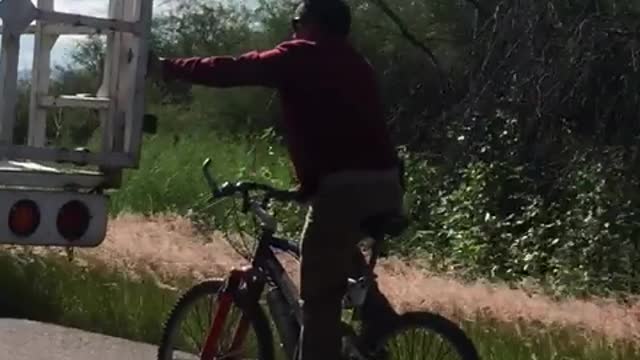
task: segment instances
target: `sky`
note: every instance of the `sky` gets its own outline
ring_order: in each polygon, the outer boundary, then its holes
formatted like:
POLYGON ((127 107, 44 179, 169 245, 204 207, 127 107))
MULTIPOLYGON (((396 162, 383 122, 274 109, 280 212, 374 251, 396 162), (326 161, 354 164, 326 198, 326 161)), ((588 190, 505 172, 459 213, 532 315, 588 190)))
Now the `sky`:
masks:
MULTIPOLYGON (((54 0, 54 9, 57 11, 102 17, 107 17, 109 0, 54 0)), ((52 50, 52 67, 56 64, 63 64, 68 61, 70 52, 78 40, 83 38, 83 36, 60 36, 52 50)), ((19 68, 21 72, 30 69, 32 65, 34 40, 32 35, 23 35, 21 39, 21 48, 19 62, 19 68)), ((163 0, 154 0, 155 5, 154 14, 167 9, 166 5, 171 1, 163 0)), ((30 0, 35 4, 38 0, 30 0)))

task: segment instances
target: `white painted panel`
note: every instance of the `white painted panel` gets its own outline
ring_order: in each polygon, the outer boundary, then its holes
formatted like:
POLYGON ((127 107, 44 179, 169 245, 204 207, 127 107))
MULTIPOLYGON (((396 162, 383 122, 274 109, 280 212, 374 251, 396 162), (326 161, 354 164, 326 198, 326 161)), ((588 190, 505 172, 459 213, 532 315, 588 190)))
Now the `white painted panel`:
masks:
MULTIPOLYGON (((66 24, 45 24, 43 27, 45 34, 70 35, 89 35, 98 33, 102 31, 100 31, 93 28, 87 27, 77 26, 66 24)), ((35 25, 30 25, 25 29, 24 34, 34 34, 38 31, 38 27, 35 25)), ((0 25, 0 32, 1 34, 4 30, 2 25, 0 25)))
POLYGON ((140 37, 136 39, 132 47, 133 53, 133 67, 131 70, 134 75, 134 82, 131 90, 133 103, 127 124, 127 129, 125 139, 125 148, 127 152, 131 154, 137 167, 139 161, 143 134, 142 130, 143 126, 143 119, 145 111, 145 85, 146 69, 148 54, 148 42, 153 11, 153 0, 134 0, 136 4, 136 17, 140 23, 140 37))
POLYGON ((38 102, 40 107, 61 108, 67 107, 70 108, 99 109, 108 109, 111 101, 109 98, 103 97, 74 96, 68 95, 62 95, 60 96, 45 96, 40 98, 38 102))
MULTIPOLYGON (((119 93, 119 83, 118 79, 119 69, 121 65, 122 37, 122 33, 112 33, 107 36, 105 64, 102 83, 98 91, 98 96, 105 97, 113 97, 112 101, 109 105, 108 111, 100 113, 100 117, 102 130, 102 151, 106 153, 116 151, 122 151, 122 134, 118 135, 118 131, 124 121, 124 116, 120 110, 120 98, 114 95, 119 93)), ((111 0, 108 14, 110 18, 119 19, 124 19, 124 0, 111 0)))
MULTIPOLYGON (((38 106, 38 99, 48 94, 50 82, 50 75, 51 51, 57 39, 57 35, 52 35, 45 33, 43 24, 38 22, 36 26, 33 63, 32 66, 32 84, 30 96, 29 112, 28 145, 38 147, 44 147, 46 143, 47 114, 46 110, 38 106)), ((38 0, 38 7, 47 10, 53 10, 54 6, 53 0, 38 0)))
POLYGON ((60 23, 69 24, 75 26, 94 28, 101 31, 118 31, 136 34, 140 34, 140 25, 136 23, 113 19, 108 19, 90 16, 57 12, 53 12, 39 9, 38 8, 36 18, 46 23, 60 23))
POLYGON ((26 188, 55 189, 82 188, 89 189, 98 187, 106 180, 100 172, 83 169, 79 169, 66 167, 55 167, 55 165, 39 163, 31 161, 17 161, 5 160, 0 162, 0 188, 26 188))
POLYGON ((25 159, 37 161, 52 162, 71 162, 86 163, 95 165, 119 168, 124 168, 132 166, 133 162, 129 154, 123 153, 92 153, 68 150, 57 148, 39 148, 17 145, 0 145, 0 158, 11 159, 25 159))
POLYGON ((2 36, 0 60, 0 144, 13 144, 13 133, 15 121, 15 111, 17 99, 17 75, 19 51, 20 37, 7 33, 2 36))

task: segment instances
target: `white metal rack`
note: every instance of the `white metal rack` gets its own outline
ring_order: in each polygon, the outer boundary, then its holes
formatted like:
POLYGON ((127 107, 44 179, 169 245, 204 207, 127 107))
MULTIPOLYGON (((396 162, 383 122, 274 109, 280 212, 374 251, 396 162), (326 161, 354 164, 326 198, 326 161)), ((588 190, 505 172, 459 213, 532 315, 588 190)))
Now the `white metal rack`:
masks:
POLYGON ((119 186, 122 169, 138 167, 143 132, 144 110, 144 92, 148 42, 153 6, 153 0, 110 0, 108 18, 102 18, 54 11, 54 0, 37 0, 37 7, 29 0, 1 0, 0 5, 2 43, 0 59, 0 187, 17 187, 66 189, 115 188, 119 186), (107 36, 106 51, 102 83, 95 95, 49 94, 51 70, 51 51, 59 36, 71 34, 101 34, 107 36), (55 108, 73 108, 92 109, 99 113, 102 136, 100 151, 96 152, 51 147, 47 145, 46 131, 47 125, 47 111, 55 108), (34 34, 35 40, 32 72, 27 145, 15 144, 14 131, 16 119, 18 60, 20 49, 20 39, 22 34, 34 34), (70 163, 83 165, 74 167, 62 165, 70 163))

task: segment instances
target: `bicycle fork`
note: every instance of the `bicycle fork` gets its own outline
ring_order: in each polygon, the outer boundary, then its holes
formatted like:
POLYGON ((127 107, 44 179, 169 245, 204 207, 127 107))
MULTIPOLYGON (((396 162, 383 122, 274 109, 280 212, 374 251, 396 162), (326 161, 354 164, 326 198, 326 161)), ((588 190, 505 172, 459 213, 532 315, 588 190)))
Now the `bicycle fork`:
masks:
POLYGON ((281 342, 288 359, 294 360, 297 359, 297 354, 299 342, 300 330, 300 325, 297 321, 290 306, 287 304, 284 296, 279 288, 273 288, 267 293, 266 298, 269 310, 277 329, 277 331, 280 336, 281 342))
MULTIPOLYGON (((242 285, 249 284, 248 280, 252 275, 251 266, 245 268, 231 271, 230 275, 223 289, 218 296, 218 307, 214 314, 212 314, 212 324, 209 330, 202 350, 200 356, 200 360, 214 360, 217 353, 220 339, 226 320, 234 301, 239 301, 238 295, 242 285)), ((229 350, 229 355, 240 349, 246 337, 250 323, 246 311, 243 311, 229 350)), ((259 284, 256 286, 247 286, 247 289, 258 294, 263 290, 263 285, 259 284)), ((247 299, 251 301, 251 293, 247 299)))

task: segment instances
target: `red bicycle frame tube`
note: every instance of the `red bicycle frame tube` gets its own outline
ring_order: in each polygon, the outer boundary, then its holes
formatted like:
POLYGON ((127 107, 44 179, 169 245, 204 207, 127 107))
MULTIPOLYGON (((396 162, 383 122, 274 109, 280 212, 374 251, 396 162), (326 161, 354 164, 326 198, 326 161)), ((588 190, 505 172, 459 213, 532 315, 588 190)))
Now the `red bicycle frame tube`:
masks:
MULTIPOLYGON (((254 276, 253 267, 246 267, 243 269, 244 273, 244 280, 247 285, 246 301, 250 304, 257 304, 260 296, 264 289, 265 283, 254 276)), ((229 351, 232 353, 236 352, 242 345, 248 332, 250 324, 250 315, 245 312, 243 312, 229 351)))
MULTIPOLYGON (((218 346, 219 338, 221 334, 230 309, 234 300, 233 296, 249 274, 249 268, 245 268, 240 270, 232 270, 224 290, 220 294, 219 301, 219 305, 213 319, 212 325, 210 329, 200 356, 200 360, 214 360, 214 357, 218 351, 218 346)), ((239 330, 243 328, 243 323, 246 322, 244 314, 243 314, 239 328, 239 330)), ((238 338, 238 334, 237 332, 233 342, 235 347, 238 338)))

